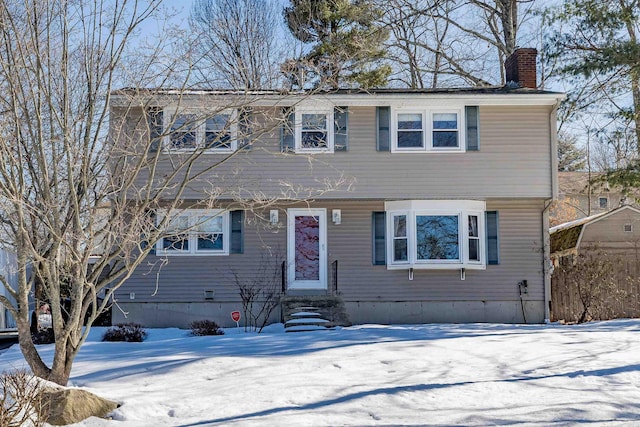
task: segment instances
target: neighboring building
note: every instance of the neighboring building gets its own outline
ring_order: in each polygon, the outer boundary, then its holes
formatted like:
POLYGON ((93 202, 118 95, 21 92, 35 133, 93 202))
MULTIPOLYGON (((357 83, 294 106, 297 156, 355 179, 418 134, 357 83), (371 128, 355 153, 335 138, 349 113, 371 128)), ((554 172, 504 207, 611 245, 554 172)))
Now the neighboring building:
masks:
POLYGON ((171 172, 171 158, 188 152, 191 144, 205 144, 211 134, 224 143, 213 144, 205 162, 214 162, 241 148, 228 121, 250 110, 254 122, 262 123, 259 141, 202 178, 202 187, 191 185, 182 198, 196 209, 182 211, 174 223, 174 234, 161 240, 147 260, 116 293, 119 310, 113 310, 114 323, 126 320, 154 326, 185 326, 192 320, 205 318, 231 326, 230 311, 242 309, 233 273, 255 275, 266 258, 279 273, 280 262, 284 259, 282 279, 287 296, 338 294, 352 323, 495 322, 541 322, 548 318, 549 271, 547 206, 557 193, 556 134, 556 109, 563 95, 535 89, 535 49, 518 49, 508 69, 509 80, 519 81, 524 87, 417 90, 342 90, 312 94, 267 92, 243 94, 215 91, 195 91, 182 94, 158 89, 136 107, 130 101, 139 94, 133 90, 116 91, 112 97, 112 124, 125 116, 132 127, 152 111, 163 115, 164 129, 175 133, 163 140, 159 173, 171 172), (271 206, 264 212, 242 211, 224 191, 229 184, 269 198, 322 185, 332 180, 350 183, 310 197, 309 202, 271 206), (226 109, 195 128, 183 126, 191 111, 217 111, 241 96, 246 110, 226 109), (201 207, 211 194, 218 194, 215 210, 201 207), (260 226, 257 213, 271 221, 269 227, 260 226), (205 222, 199 228, 180 233, 196 221, 205 222))
POLYGON ((577 255, 580 251, 586 248, 596 248, 611 254, 619 255, 636 260, 640 259, 640 209, 626 205, 614 209, 553 227, 550 229, 551 255, 554 262, 564 257, 577 255))
MULTIPOLYGON (((14 254, 5 250, 0 250, 0 275, 4 276, 10 285, 17 289, 17 282, 16 259, 14 254)), ((0 302, 0 330, 15 328, 15 322, 8 310, 0 302)), ((0 295, 10 298, 3 285, 0 283, 0 295)))
POLYGON ((584 297, 590 293, 594 295, 589 314, 595 320, 640 316, 640 295, 637 282, 640 271, 640 210, 627 204, 607 212, 603 212, 550 228, 551 257, 555 269, 552 279, 551 307, 553 321, 578 321, 585 313, 584 297), (574 268, 578 268, 587 273, 576 284, 574 268), (583 283, 589 276, 594 283, 583 283), (596 260, 605 264, 593 264, 596 260), (582 291, 577 287, 583 286, 582 291))
POLYGON ((635 205, 635 197, 627 197, 618 189, 612 187, 605 182, 598 182, 597 179, 602 174, 585 172, 559 172, 558 177, 559 187, 558 204, 561 210, 570 211, 573 218, 563 218, 559 222, 564 222, 568 220, 577 219, 609 211, 625 204, 630 204, 635 205))

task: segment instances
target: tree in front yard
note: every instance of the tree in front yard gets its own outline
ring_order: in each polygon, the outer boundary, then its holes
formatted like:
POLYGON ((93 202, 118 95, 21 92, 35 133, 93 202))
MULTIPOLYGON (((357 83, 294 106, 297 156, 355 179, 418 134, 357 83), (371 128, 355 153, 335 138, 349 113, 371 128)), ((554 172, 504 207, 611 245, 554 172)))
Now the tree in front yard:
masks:
POLYGON ((114 292, 124 283, 163 237, 172 231, 174 213, 190 207, 180 203, 192 187, 206 188, 205 196, 197 201, 199 208, 217 207, 221 198, 232 201, 246 210, 275 203, 279 197, 290 201, 309 199, 340 184, 341 177, 322 182, 323 188, 298 188, 283 182, 281 196, 269 197, 242 187, 240 171, 212 178, 214 169, 246 153, 257 138, 279 126, 277 118, 260 127, 245 114, 229 116, 222 129, 204 144, 170 155, 160 147, 162 142, 188 143, 196 124, 217 117, 222 110, 249 111, 250 96, 226 99, 214 108, 199 108, 200 114, 159 118, 164 104, 163 93, 170 92, 179 109, 182 98, 190 73, 181 68, 190 55, 176 55, 175 61, 163 48, 168 40, 159 38, 154 46, 134 38, 145 22, 161 12, 161 3, 133 0, 115 1, 15 0, 0 2, 0 186, 0 244, 17 253, 18 286, 14 286, 0 276, 9 297, 0 297, 17 322, 21 350, 34 375, 63 385, 67 383, 74 360, 99 314, 113 301, 114 292), (41 284, 41 291, 50 306, 55 344, 52 363, 43 360, 30 335, 30 299, 36 282, 41 284), (225 129, 238 128, 237 140, 242 142, 242 149, 230 151, 215 163, 207 153, 209 145, 227 144, 225 129), (152 91, 136 88, 155 87, 169 83, 176 86, 170 91, 152 91))

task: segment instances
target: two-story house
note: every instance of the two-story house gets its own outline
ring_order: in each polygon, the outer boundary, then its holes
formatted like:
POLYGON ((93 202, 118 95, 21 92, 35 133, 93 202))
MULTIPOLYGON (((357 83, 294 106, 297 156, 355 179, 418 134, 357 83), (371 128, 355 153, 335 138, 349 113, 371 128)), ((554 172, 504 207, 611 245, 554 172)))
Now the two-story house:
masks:
POLYGON ((206 147, 202 168, 215 164, 185 190, 181 196, 188 209, 155 215, 175 215, 166 236, 159 240, 144 266, 137 269, 116 294, 120 310, 113 310, 114 321, 136 321, 148 326, 185 326, 192 320, 206 318, 224 325, 232 324, 229 313, 240 308, 237 275, 254 280, 265 274, 264 261, 271 262, 287 296, 339 294, 352 323, 495 322, 541 322, 548 318, 548 205, 557 193, 556 152, 556 109, 563 95, 536 89, 535 49, 519 49, 510 60, 506 71, 513 83, 506 87, 420 90, 390 89, 298 93, 198 91, 178 92, 163 90, 145 92, 143 103, 132 90, 117 91, 112 97, 112 116, 126 120, 147 115, 156 119, 145 136, 159 135, 157 173, 170 174, 177 160, 197 147, 206 147), (196 122, 187 122, 207 111, 215 112, 196 122), (261 208, 250 207, 247 200, 262 200, 261 208), (251 127, 251 142, 239 130, 251 127))

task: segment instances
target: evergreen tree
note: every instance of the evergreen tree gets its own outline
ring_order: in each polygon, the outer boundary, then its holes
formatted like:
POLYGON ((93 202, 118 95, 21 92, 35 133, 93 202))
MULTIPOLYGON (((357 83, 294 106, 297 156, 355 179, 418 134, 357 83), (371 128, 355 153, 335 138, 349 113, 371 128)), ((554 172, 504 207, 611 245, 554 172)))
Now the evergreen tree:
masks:
POLYGON ((367 88, 384 86, 391 71, 391 66, 382 63, 385 52, 383 44, 388 37, 388 32, 378 24, 382 11, 373 5, 372 0, 290 0, 290 6, 285 8, 284 17, 288 28, 298 40, 312 45, 310 51, 302 57, 287 61, 283 66, 283 70, 293 86, 303 87, 311 84, 316 87, 330 89, 358 87, 367 88))
POLYGON ((584 150, 578 147, 576 137, 565 133, 560 133, 558 140, 558 171, 567 172, 579 171, 585 168, 586 163, 584 150))
MULTIPOLYGON (((599 0, 565 0, 561 7, 549 11, 550 23, 559 28, 547 42, 545 48, 551 66, 557 66, 557 75, 572 84, 575 89, 570 93, 564 109, 572 114, 584 112, 595 113, 602 118, 600 133, 608 133, 614 140, 616 134, 633 134, 636 150, 640 152, 640 5, 638 0, 603 1, 599 0)), ((624 168, 610 171, 602 179, 613 185, 619 186, 627 193, 640 186, 640 163, 631 160, 624 168)))
POLYGON ((636 133, 636 144, 640 139, 640 7, 638 0, 603 1, 599 0, 566 0, 560 8, 550 9, 548 14, 554 27, 559 28, 547 41, 545 48, 548 55, 549 65, 557 67, 556 75, 573 84, 576 89, 569 94, 569 111, 578 112, 593 110, 600 114, 604 113, 608 115, 611 122, 624 123, 636 133))

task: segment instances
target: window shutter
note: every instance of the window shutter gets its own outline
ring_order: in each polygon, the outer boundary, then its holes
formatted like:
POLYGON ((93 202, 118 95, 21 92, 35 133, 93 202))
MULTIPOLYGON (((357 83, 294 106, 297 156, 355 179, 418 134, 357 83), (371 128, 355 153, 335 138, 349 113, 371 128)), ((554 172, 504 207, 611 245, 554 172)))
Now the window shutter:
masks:
POLYGON ((230 212, 230 224, 231 228, 230 243, 230 253, 242 254, 244 249, 243 240, 244 211, 240 210, 235 210, 230 212))
POLYGON ((348 107, 334 107, 334 151, 348 151, 348 107))
POLYGON ((239 133, 238 147, 239 149, 250 150, 252 147, 252 110, 249 108, 243 108, 239 110, 238 123, 238 135, 239 133))
POLYGON ((499 264, 499 218, 498 211, 486 211, 486 224, 487 246, 487 264, 491 265, 495 265, 499 264))
POLYGON ((295 152, 295 139, 294 135, 295 125, 295 116, 293 108, 284 108, 283 111, 284 119, 283 123, 281 127, 281 152, 295 152))
POLYGON ((466 151, 479 151, 479 134, 478 129, 479 119, 478 106, 465 106, 466 122, 466 138, 467 144, 466 151))
POLYGON ((147 110, 147 123, 149 131, 150 142, 149 151, 152 152, 158 151, 161 146, 161 139, 163 132, 163 109, 159 107, 148 107, 147 110))
POLYGON ((372 234, 373 238, 372 247, 372 261, 374 265, 386 265, 386 212, 372 212, 372 234))
POLYGON ((377 141, 377 151, 390 151, 390 107, 377 107, 376 110, 377 141))

